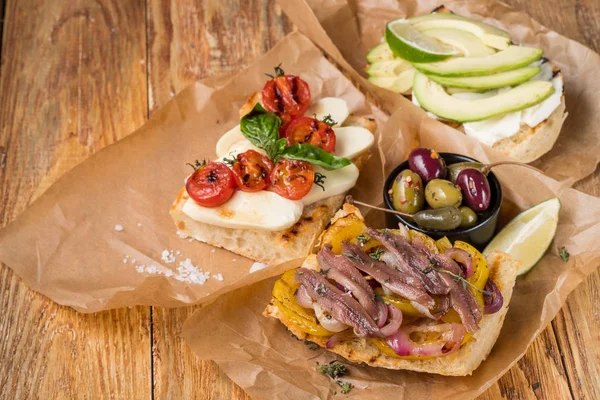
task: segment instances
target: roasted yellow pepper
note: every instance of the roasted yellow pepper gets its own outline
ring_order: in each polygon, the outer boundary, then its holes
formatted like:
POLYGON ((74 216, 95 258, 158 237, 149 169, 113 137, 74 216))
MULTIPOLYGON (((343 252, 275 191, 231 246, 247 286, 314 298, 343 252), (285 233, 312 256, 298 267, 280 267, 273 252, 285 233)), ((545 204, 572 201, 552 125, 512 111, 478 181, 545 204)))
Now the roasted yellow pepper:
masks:
POLYGON ((295 270, 291 270, 284 273, 280 279, 275 282, 272 293, 274 303, 285 318, 303 332, 318 336, 330 336, 334 333, 323 328, 318 322, 313 310, 307 309, 300 306, 295 299, 295 292, 299 286, 294 277, 295 270))
POLYGON ((321 240, 322 246, 329 243, 332 247, 332 252, 335 254, 342 254, 341 243, 345 241, 356 243, 356 237, 362 234, 365 229, 367 228, 363 220, 359 218, 356 214, 350 214, 346 216, 338 219, 324 232, 321 240))

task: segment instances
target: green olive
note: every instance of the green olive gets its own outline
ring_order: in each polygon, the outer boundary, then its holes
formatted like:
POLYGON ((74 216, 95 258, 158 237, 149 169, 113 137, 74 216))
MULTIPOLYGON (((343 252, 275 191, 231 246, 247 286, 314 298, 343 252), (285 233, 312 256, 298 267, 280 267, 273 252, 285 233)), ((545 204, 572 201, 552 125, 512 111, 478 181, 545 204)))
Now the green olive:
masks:
POLYGON ((486 175, 490 171, 486 169, 487 165, 481 163, 475 162, 463 162, 459 163, 452 164, 447 166, 448 174, 448 178, 452 183, 456 183, 457 175, 463 170, 469 168, 477 169, 478 170, 486 175))
POLYGON ((439 230, 453 230, 460 226, 462 219, 462 214, 456 207, 445 207, 443 208, 421 211, 412 216, 416 224, 424 228, 439 230))
POLYGON ((424 194, 422 181, 420 176, 408 169, 401 172, 395 179, 391 191, 392 202, 395 209, 405 213, 413 214, 423 209, 424 201, 424 194))
POLYGON ((434 209, 446 207, 459 207, 462 201, 462 193, 459 187, 449 181, 440 179, 432 179, 427 185, 425 189, 425 198, 428 204, 434 209))
POLYGON ((477 223, 477 215, 473 210, 468 207, 464 206, 459 207, 459 209, 462 215, 462 221, 460 225, 461 228, 469 228, 473 226, 477 223))

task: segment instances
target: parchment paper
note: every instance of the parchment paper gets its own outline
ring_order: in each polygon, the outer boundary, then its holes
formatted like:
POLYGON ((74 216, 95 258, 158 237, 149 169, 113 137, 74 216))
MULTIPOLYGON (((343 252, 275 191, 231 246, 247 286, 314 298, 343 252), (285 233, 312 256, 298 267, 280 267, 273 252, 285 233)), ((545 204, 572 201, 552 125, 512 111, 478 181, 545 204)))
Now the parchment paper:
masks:
MULTIPOLYGON (((445 377, 429 374, 388 370, 357 365, 340 358, 351 373, 341 381, 351 383, 356 387, 347 395, 339 394, 340 388, 329 378, 316 371, 316 362, 327 363, 336 356, 323 350, 311 351, 306 344, 293 338, 279 321, 261 315, 269 301, 274 277, 225 295, 195 313, 184 325, 183 335, 193 350, 202 358, 215 360, 231 378, 255 399, 295 399, 332 398, 337 390, 335 398, 372 399, 471 399, 482 393, 522 357, 529 345, 554 317, 571 291, 600 264, 600 249, 596 244, 600 229, 600 199, 564 187, 555 180, 532 171, 511 166, 497 169, 496 173, 502 184, 504 199, 501 217, 502 225, 520 211, 554 196, 561 198, 562 206, 557 233, 549 251, 531 271, 517 281, 506 319, 499 338, 487 360, 470 377, 445 377), (571 254, 569 262, 564 262, 557 254, 563 245, 571 254)), ((379 145, 383 156, 386 172, 405 159, 406 150, 416 143, 439 150, 466 154, 483 161, 494 161, 498 159, 475 141, 450 128, 441 136, 439 123, 425 116, 419 118, 410 111, 401 109, 390 117, 382 133, 379 145)), ((381 219, 380 213, 370 212, 366 218, 374 224, 381 219)))
MULTIPOLYGON (((254 261, 199 242, 180 238, 168 212, 191 169, 184 163, 205 158, 214 159, 216 140, 239 122, 239 108, 252 93, 262 89, 269 73, 280 63, 288 73, 299 75, 309 83, 313 99, 329 96, 341 97, 348 102, 350 110, 356 114, 374 117, 382 127, 388 116, 366 102, 364 95, 301 33, 291 33, 261 59, 239 74, 206 79, 187 88, 161 109, 142 128, 115 144, 107 147, 66 174, 21 215, 0 233, 0 260, 9 266, 31 287, 61 304, 70 306, 84 313, 135 305, 157 305, 170 307, 209 301, 226 292, 284 271, 290 266, 271 266, 250 274, 254 261), (188 257, 191 262, 179 269, 188 257), (208 278, 204 284, 196 283, 204 280, 208 271, 208 278)), ((361 179, 356 188, 361 197, 376 201, 383 176, 379 157, 376 151, 366 167, 366 179, 361 179)))
MULTIPOLYGON (((386 23, 397 18, 425 14, 442 4, 458 14, 475 18, 504 29, 511 33, 514 42, 544 48, 544 56, 560 67, 564 75, 568 116, 562 128, 562 132, 553 149, 533 164, 568 187, 594 172, 600 160, 600 154, 596 146, 600 139, 600 102, 597 97, 600 90, 600 56, 585 46, 564 37, 537 22, 524 13, 516 11, 505 4, 491 0, 446 0, 305 0, 280 0, 282 7, 298 28, 320 46, 333 54, 328 45, 335 45, 354 69, 366 76, 363 70, 366 64, 365 56, 372 47, 381 41, 386 23)), ((389 104, 391 91, 375 88, 368 83, 362 83, 389 104)), ((401 104, 407 107, 410 102, 395 94, 394 106, 401 104)))

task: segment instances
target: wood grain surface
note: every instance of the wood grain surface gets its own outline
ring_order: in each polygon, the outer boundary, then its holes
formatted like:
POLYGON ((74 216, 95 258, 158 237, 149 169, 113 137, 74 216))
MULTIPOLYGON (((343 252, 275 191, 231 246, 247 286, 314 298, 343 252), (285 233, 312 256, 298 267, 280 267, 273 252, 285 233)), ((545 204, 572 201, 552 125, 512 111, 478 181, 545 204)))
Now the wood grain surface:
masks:
MULTIPOLYGON (((159 107, 192 81, 214 74, 240 70, 294 28, 273 0, 111 0, 0 0, 1 37, 0 70, 0 226, 6 225, 65 172, 96 151, 135 130, 159 107)), ((84 316, 59 305, 28 289, 6 266, 0 266, 0 399, 70 399, 74 398, 163 399, 246 399, 250 398, 224 375, 214 363, 197 359, 180 337, 182 324, 197 308, 167 309, 143 306, 84 316)), ((555 320, 530 347, 525 357, 480 398, 485 399, 599 399, 600 391, 600 272, 596 272, 575 290, 555 320)), ((600 3, 596 0, 509 0, 510 5, 529 14, 547 26, 598 51, 600 47, 600 3)), ((600 176, 598 172, 575 186, 581 191, 600 196, 600 176)))

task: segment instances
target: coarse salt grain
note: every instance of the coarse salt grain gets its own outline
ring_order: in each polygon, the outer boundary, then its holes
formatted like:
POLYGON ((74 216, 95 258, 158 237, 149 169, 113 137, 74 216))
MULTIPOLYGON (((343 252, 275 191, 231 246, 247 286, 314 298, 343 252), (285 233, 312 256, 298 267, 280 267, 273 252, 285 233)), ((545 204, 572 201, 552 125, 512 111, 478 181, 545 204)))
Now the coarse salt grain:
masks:
POLYGON ((165 263, 169 264, 175 262, 175 257, 173 253, 173 250, 168 251, 170 250, 165 249, 161 254, 161 258, 165 263))
POLYGON ((211 253, 215 253, 216 251, 216 249, 212 249, 211 252, 211 253))
POLYGON ((176 252, 176 256, 177 254, 178 256, 182 255, 181 251, 177 250, 176 252))
POLYGON ((215 273, 212 277, 217 280, 219 281, 223 281, 223 279, 224 279, 222 274, 220 273, 216 274, 215 273))
POLYGON ((124 227, 122 225, 118 224, 117 225, 116 224, 114 228, 116 231, 120 231, 119 232, 124 230, 124 227))
POLYGON ((137 226, 140 227, 143 225, 141 223, 137 223, 137 226))
POLYGON ((124 264, 127 264, 128 260, 127 258, 124 258, 123 261, 124 264))
POLYGON ((195 266, 193 264, 189 258, 186 258, 185 260, 179 263, 179 267, 177 269, 178 273, 174 278, 178 280, 184 282, 200 284, 204 284, 208 280, 210 276, 210 272, 203 272, 195 266))
POLYGON ((180 231, 177 231, 177 235, 182 239, 187 239, 188 237, 188 235, 180 231))
POLYGON ((261 270, 267 267, 268 265, 264 263, 254 262, 249 271, 249 273, 253 273, 261 270))

